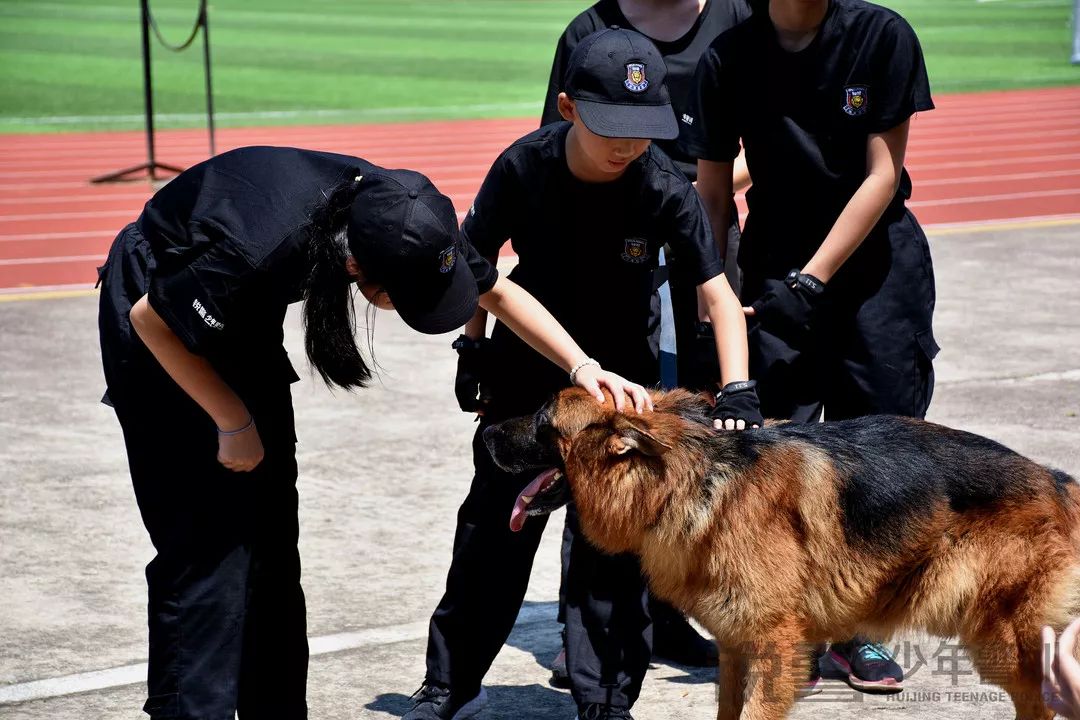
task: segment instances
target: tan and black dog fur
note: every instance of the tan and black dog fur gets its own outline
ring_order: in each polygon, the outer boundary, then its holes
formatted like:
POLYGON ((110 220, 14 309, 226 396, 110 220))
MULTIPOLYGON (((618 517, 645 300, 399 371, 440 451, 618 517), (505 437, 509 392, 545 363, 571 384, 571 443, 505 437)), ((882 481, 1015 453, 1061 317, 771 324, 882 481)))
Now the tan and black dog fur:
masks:
POLYGON ((776 720, 786 716, 807 676, 807 646, 861 634, 883 639, 902 629, 921 629, 942 637, 959 636, 984 680, 1000 685, 1012 696, 1019 719, 1051 718, 1040 697, 1040 626, 1047 624, 1060 631, 1080 609, 1080 485, 1065 473, 1041 466, 986 438, 919 420, 882 416, 810 425, 778 424, 756 431, 715 432, 708 423, 706 400, 684 391, 655 394, 655 413, 621 414, 578 389, 565 390, 535 415, 490 427, 484 438, 496 461, 506 469, 559 468, 525 498, 529 515, 548 512, 566 499, 564 476, 568 481, 584 534, 603 551, 638 554, 652 591, 700 622, 716 637, 721 652, 719 719, 776 720))

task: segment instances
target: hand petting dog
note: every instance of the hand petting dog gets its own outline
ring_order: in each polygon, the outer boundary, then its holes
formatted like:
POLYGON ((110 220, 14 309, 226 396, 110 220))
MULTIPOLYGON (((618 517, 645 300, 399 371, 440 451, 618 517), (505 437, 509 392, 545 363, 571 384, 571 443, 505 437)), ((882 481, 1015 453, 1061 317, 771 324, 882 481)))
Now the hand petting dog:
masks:
POLYGON ((714 399, 714 405, 709 414, 713 421, 714 428, 718 430, 743 430, 749 428, 761 428, 764 424, 756 389, 756 381, 749 380, 729 383, 718 392, 714 399))

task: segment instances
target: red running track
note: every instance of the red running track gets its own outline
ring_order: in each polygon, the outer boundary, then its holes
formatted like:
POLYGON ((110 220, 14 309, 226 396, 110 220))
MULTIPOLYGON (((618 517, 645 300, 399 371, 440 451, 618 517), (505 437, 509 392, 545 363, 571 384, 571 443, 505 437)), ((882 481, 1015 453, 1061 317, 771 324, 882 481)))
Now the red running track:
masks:
MULTIPOLYGON (((938 109, 914 118, 907 164, 916 192, 909 203, 924 225, 986 223, 1037 218, 1080 217, 1080 87, 945 96, 938 100, 938 109)), ((91 186, 89 178, 144 161, 144 136, 138 132, 101 132, 72 134, 0 136, 0 291, 91 286, 102 258, 117 230, 135 218, 153 190, 146 181, 91 186)), ((535 119, 406 123, 374 125, 252 128, 219 130, 218 141, 221 150, 252 144, 294 145, 357 155, 384 166, 415 168, 429 175, 440 189, 451 196, 460 213, 468 207, 491 162, 506 145, 535 127, 535 119)), ((192 165, 208 156, 203 130, 161 131, 157 136, 159 161, 182 166, 192 165)))

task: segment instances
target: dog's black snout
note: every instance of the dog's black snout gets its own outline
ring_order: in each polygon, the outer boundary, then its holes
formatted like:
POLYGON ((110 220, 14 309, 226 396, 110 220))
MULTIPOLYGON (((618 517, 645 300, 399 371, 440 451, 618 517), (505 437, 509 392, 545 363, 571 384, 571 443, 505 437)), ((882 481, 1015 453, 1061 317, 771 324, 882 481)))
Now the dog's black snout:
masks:
POLYGON ((556 459, 550 451, 541 446, 536 437, 536 426, 533 418, 527 416, 508 420, 485 428, 482 434, 483 441, 494 462, 502 469, 514 473, 537 467, 550 466, 556 459))
POLYGON ((520 471, 519 453, 514 452, 512 438, 503 426, 512 421, 502 423, 492 425, 485 428, 482 434, 483 441, 494 462, 502 469, 512 472, 520 471))

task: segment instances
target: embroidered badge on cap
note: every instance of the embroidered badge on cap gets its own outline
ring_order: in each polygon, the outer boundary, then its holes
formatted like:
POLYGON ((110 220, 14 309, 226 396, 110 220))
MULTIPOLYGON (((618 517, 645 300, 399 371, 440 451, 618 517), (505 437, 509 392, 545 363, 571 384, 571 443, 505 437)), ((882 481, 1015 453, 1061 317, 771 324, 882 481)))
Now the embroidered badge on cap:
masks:
POLYGON ((443 251, 439 256, 440 262, 440 273, 448 273, 453 269, 456 262, 456 251, 455 246, 452 245, 443 251))
POLYGON ((866 86, 850 86, 845 88, 845 104, 843 108, 844 112, 850 116, 859 116, 865 114, 868 108, 868 95, 866 86))
POLYGON ((646 261, 649 257, 647 242, 645 239, 637 238, 629 238, 624 240, 624 250, 621 256, 624 261, 637 264, 646 261))
POLYGON ((638 93, 643 92, 648 88, 649 84, 645 74, 645 63, 628 63, 626 66, 627 76, 624 82, 624 86, 632 92, 638 93))

